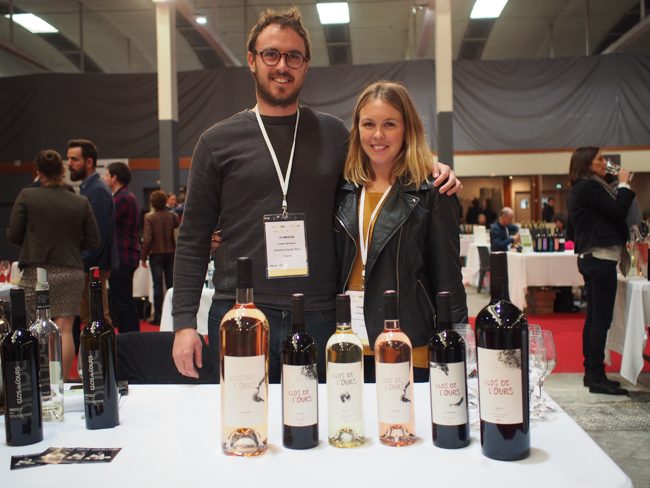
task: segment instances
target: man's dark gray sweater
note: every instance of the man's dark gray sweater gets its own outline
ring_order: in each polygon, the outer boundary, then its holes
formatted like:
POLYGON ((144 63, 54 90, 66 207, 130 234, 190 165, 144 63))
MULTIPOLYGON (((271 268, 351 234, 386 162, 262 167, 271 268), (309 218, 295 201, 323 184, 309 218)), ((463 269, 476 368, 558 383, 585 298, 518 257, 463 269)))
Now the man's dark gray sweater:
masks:
MULTIPOLYGON (((337 186, 341 177, 347 146, 348 131, 339 119, 301 107, 293 166, 287 199, 290 213, 306 213, 306 222, 309 268, 309 277, 266 279, 263 215, 281 213, 282 192, 272 160, 253 111, 244 111, 216 124, 201 135, 194 151, 188 184, 188 193, 177 243, 174 270, 173 320, 175 330, 188 327, 196 328, 196 317, 208 262, 210 237, 217 224, 223 229, 224 239, 215 256, 215 299, 235 299, 236 261, 238 257, 247 256, 253 259, 255 300, 257 304, 280 309, 290 309, 290 295, 299 292, 305 294, 307 311, 333 309, 336 290, 336 264, 333 231, 333 215, 337 186)), ((263 118, 284 174, 287 166, 295 118, 263 118)))

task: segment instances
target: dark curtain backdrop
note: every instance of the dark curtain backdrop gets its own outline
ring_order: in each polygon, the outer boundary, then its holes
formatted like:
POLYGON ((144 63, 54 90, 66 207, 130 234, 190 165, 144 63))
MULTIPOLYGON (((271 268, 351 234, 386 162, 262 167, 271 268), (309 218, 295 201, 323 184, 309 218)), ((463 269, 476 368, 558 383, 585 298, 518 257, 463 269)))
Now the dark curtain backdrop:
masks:
MULTIPOLYGON (((604 55, 580 58, 454 62, 454 144, 456 150, 493 150, 567 148, 589 144, 604 146, 637 146, 650 144, 650 55, 604 55)), ((86 137, 96 141, 102 158, 119 157, 141 158, 158 156, 157 92, 155 74, 116 75, 96 74, 44 74, 0 79, 0 161, 31 160, 39 149, 52 147, 63 152, 67 138, 86 137)), ((422 116, 431 145, 435 148, 435 65, 432 59, 374 65, 310 68, 301 99, 302 103, 340 117, 349 125, 356 97, 366 84, 379 79, 402 81, 409 89, 422 116)), ((246 67, 178 73, 179 108, 179 155, 189 157, 200 133, 216 122, 254 105, 254 86, 246 67)))

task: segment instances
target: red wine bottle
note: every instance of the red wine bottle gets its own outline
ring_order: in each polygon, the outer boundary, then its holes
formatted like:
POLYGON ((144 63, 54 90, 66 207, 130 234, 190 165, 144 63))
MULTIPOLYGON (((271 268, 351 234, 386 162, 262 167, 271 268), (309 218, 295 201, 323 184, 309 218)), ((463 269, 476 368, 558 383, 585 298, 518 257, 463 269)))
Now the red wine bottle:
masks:
POLYGON ((5 336, 0 347, 4 388, 5 426, 7 444, 11 446, 20 446, 37 443, 43 440, 43 423, 39 384, 39 340, 28 331, 26 323, 25 302, 25 293, 23 288, 12 288, 10 294, 12 331, 5 336))
POLYGON ((115 336, 113 328, 105 322, 103 312, 102 289, 98 268, 92 268, 89 286, 90 300, 90 323, 82 331, 80 337, 80 344, 86 428, 91 429, 113 428, 119 424, 119 413, 118 404, 119 396, 116 375, 116 359, 115 336))
POLYGON ((438 292, 436 302, 436 312, 437 328, 428 344, 430 371, 430 386, 433 444, 440 448, 455 449, 467 446, 470 441, 470 432, 468 416, 468 399, 466 377, 466 352, 464 339, 452 328, 451 319, 451 296, 449 292, 438 292))
POLYGON ((506 253, 496 252, 491 254, 491 302, 478 313, 476 320, 477 360, 479 387, 481 445, 483 454, 490 458, 500 460, 517 460, 525 458, 530 454, 530 437, 528 379, 528 327, 526 315, 509 301, 506 253))
POLYGON ((317 345, 313 338, 305 332, 304 304, 305 300, 303 294, 293 294, 292 299, 292 331, 284 340, 281 347, 282 373, 283 446, 292 449, 308 449, 318 446, 318 402, 317 345))

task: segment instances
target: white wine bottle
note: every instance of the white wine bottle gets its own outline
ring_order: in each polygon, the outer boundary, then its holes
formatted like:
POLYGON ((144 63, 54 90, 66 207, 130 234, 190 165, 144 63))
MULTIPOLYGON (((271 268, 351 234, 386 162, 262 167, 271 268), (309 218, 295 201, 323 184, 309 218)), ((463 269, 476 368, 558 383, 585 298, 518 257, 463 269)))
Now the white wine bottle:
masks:
POLYGON ((336 331, 329 339, 326 347, 327 369, 326 376, 328 400, 328 440, 331 446, 342 448, 352 448, 364 445, 363 395, 363 348, 361 340, 352 330, 351 321, 350 298, 347 294, 339 294, 336 298, 336 331))
POLYGON ((37 314, 36 320, 30 325, 30 332, 39 340, 40 384, 40 389, 42 404, 43 421, 64 421, 64 407, 63 403, 64 393, 64 385, 62 359, 62 348, 60 331, 55 323, 51 320, 50 313, 49 288, 46 269, 38 267, 37 272, 37 281, 35 289, 37 314))
POLYGON ((267 450, 268 434, 268 376, 269 354, 269 324, 264 314, 253 303, 253 272, 251 258, 243 257, 238 259, 237 268, 236 302, 233 308, 224 315, 220 327, 221 395, 221 435, 223 452, 228 455, 248 457, 262 454, 267 450))

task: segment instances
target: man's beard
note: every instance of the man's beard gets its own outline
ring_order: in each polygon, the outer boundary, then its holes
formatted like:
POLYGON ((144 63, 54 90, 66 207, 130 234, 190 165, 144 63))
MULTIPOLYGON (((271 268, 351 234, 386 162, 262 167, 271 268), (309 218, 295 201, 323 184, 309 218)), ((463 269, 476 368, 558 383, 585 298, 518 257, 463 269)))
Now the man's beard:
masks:
POLYGON ((86 177, 87 172, 85 167, 82 167, 80 170, 76 171, 70 169, 70 180, 74 182, 84 180, 86 177))
MULTIPOLYGON (((269 74, 264 80, 256 71, 253 75, 256 85, 256 91, 262 99, 272 106, 282 107, 286 107, 293 104, 297 101, 302 85, 296 86, 293 92, 287 93, 279 97, 274 95, 268 87, 269 84, 273 82, 268 79, 269 74)), ((283 76, 295 80, 295 78, 286 72, 273 73, 277 76, 283 76)))

